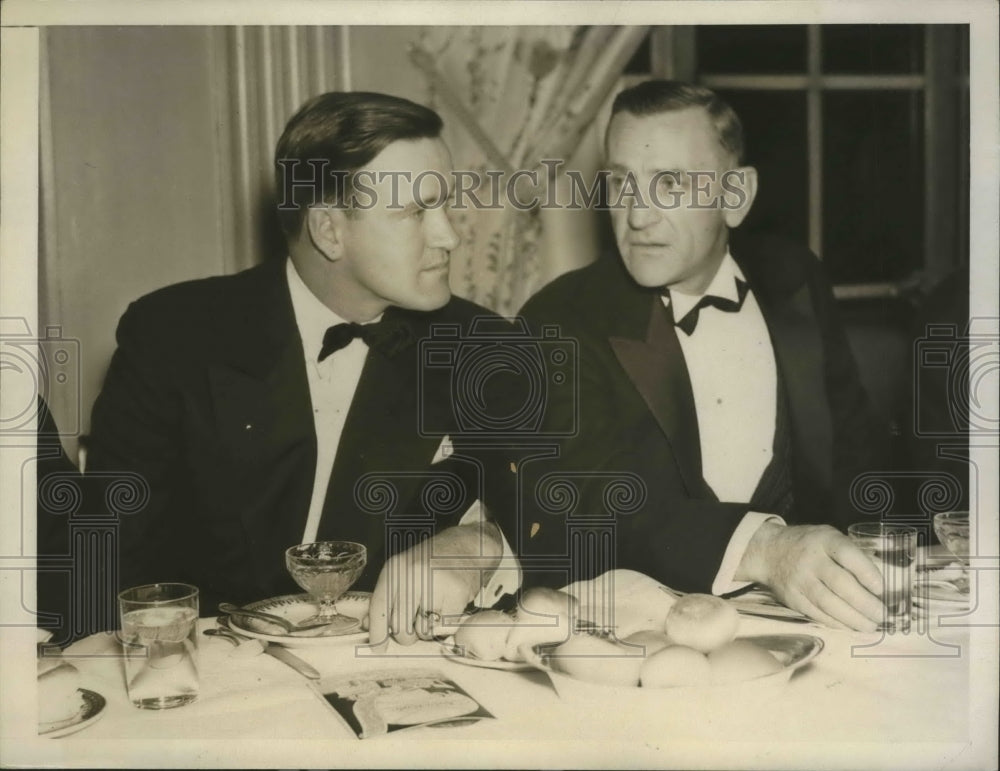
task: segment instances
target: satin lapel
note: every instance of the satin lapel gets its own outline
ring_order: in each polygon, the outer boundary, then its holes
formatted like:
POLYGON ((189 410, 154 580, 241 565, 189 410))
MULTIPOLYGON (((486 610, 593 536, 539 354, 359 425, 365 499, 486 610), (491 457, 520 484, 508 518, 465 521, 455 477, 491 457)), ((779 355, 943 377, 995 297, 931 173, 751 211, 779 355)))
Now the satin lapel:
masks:
POLYGON ((640 394, 669 441, 676 461, 690 494, 698 496, 706 495, 707 487, 703 479, 700 443, 694 399, 689 376, 683 354, 668 312, 658 297, 649 298, 649 316, 645 339, 611 336, 609 342, 621 366, 640 394))
POLYGON ((374 553, 384 541, 385 515, 397 515, 406 510, 420 481, 416 475, 427 470, 441 441, 441 436, 421 436, 419 432, 418 375, 418 343, 413 343, 390 358, 376 351, 369 351, 344 427, 332 471, 318 537, 357 540, 367 544, 374 553), (355 487, 367 473, 388 481, 394 489, 393 502, 370 514, 358 502, 360 496, 374 503, 371 491, 367 496, 355 487))
POLYGON ((771 337, 779 375, 785 384, 795 437, 794 463, 811 469, 810 477, 830 485, 833 465, 832 450, 833 435, 823 367, 823 339, 805 278, 798 282, 790 282, 787 275, 780 277, 783 285, 778 290, 761 267, 768 263, 743 262, 734 254, 749 282, 760 307, 771 337))
POLYGON ((304 530, 315 467, 316 440, 303 352, 283 272, 270 268, 258 278, 265 278, 249 290, 253 297, 246 303, 229 347, 226 362, 213 367, 209 374, 217 429, 233 455, 236 478, 229 483, 236 496, 246 493, 248 498, 239 502, 239 511, 256 572, 266 586, 272 578, 274 555, 276 545, 298 543, 304 530))

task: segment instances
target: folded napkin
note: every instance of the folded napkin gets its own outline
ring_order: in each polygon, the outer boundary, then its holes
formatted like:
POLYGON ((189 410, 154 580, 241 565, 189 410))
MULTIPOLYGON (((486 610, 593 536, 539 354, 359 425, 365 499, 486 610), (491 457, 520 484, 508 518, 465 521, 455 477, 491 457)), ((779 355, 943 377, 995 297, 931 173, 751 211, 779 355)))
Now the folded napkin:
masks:
POLYGON ((602 629, 614 628, 617 638, 621 639, 636 631, 663 628, 664 619, 679 595, 654 579, 636 571, 621 569, 607 572, 590 580, 576 582, 567 586, 563 590, 579 599, 581 619, 592 622, 602 629))

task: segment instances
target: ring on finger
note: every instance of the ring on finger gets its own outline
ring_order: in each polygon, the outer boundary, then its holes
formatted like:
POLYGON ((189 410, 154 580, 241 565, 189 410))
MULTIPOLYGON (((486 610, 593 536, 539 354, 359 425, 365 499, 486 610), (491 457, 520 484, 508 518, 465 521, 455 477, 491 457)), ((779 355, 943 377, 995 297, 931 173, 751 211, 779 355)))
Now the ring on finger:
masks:
POLYGON ((440 624, 442 620, 441 614, 435 611, 422 611, 421 614, 430 625, 440 624))

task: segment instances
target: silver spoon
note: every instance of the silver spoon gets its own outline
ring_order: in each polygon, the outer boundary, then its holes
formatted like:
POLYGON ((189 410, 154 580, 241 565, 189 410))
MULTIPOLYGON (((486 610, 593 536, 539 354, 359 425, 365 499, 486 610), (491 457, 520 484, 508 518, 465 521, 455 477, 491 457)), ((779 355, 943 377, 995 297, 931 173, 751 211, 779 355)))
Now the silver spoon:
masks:
POLYGON ((219 603, 218 610, 233 616, 240 616, 256 618, 281 627, 288 634, 316 629, 325 626, 329 626, 329 622, 325 621, 297 624, 279 616, 256 610, 251 610, 228 603, 219 603))

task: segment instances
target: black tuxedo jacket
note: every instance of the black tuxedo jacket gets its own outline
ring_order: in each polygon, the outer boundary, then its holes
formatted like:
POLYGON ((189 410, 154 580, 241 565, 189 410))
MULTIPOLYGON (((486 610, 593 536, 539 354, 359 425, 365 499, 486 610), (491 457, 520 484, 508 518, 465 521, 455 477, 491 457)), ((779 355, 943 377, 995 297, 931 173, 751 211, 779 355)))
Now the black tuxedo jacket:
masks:
MULTIPOLYGON (((697 419, 689 378, 678 339, 657 291, 641 288, 629 277, 617 255, 608 255, 593 264, 554 280, 527 303, 521 312, 532 326, 559 325, 562 336, 578 340, 580 382, 575 404, 551 404, 551 419, 569 426, 577 409, 578 433, 562 443, 559 460, 524 464, 521 484, 524 513, 516 535, 527 566, 549 562, 551 555, 573 556, 572 578, 586 577, 607 568, 610 557, 617 567, 636 569, 684 591, 709 591, 732 533, 748 509, 748 502, 720 502, 703 479, 697 419), (549 474, 569 474, 581 497, 567 515, 539 503, 549 474), (568 530, 589 517, 603 534, 579 541, 568 530), (638 490, 633 501, 608 486, 616 473, 638 490)), ((833 295, 817 260, 807 251, 777 240, 753 241, 732 238, 731 251, 756 296, 771 337, 779 376, 785 386, 791 424, 794 509, 786 519, 793 523, 831 523, 843 526, 852 516, 847 492, 856 471, 874 465, 884 438, 874 420, 836 311, 833 295)))
MULTIPOLYGON (((140 474, 148 485, 148 502, 136 513, 119 516, 120 586, 161 581, 186 581, 200 586, 202 615, 212 615, 219 600, 245 602, 301 590, 287 577, 283 550, 301 541, 313 487, 316 459, 316 440, 302 344, 296 325, 282 260, 273 260, 239 274, 170 285, 131 304, 117 330, 118 346, 93 411, 87 474, 130 471, 140 474)), ((409 327, 411 342, 390 356, 370 349, 343 430, 327 494, 318 539, 358 540, 368 546, 368 567, 354 588, 371 589, 385 558, 389 530, 394 528, 392 551, 405 547, 407 538, 433 527, 455 523, 475 499, 484 497, 484 460, 457 452, 444 462, 431 464, 452 418, 448 388, 421 387, 420 341, 430 338, 432 325, 448 323, 466 332, 474 319, 490 312, 454 297, 444 308, 427 313, 388 308, 383 318, 409 327), (413 516, 415 531, 402 526, 413 516)))

